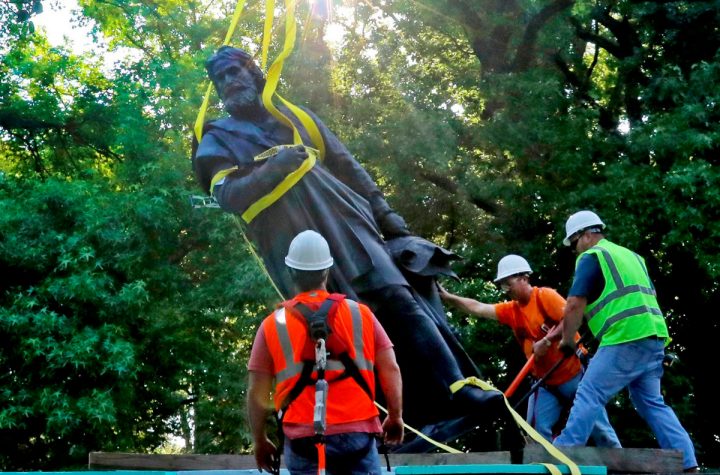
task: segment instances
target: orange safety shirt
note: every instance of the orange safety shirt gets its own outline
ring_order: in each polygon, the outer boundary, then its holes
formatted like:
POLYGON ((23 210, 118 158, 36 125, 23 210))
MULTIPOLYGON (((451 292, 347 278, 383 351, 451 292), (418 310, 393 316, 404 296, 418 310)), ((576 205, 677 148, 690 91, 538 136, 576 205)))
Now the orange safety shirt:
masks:
MULTIPOLYGON (((496 314, 500 323, 511 327, 527 358, 533 354, 533 343, 543 338, 547 333, 541 328, 545 324, 548 330, 562 320, 566 300, 553 289, 533 287, 531 296, 527 304, 523 306, 516 301, 511 301, 494 304, 496 314)), ((545 380, 545 384, 555 386, 565 383, 576 375, 581 370, 581 364, 578 357, 569 357, 545 380)), ((531 373, 535 378, 541 378, 552 368, 554 364, 564 356, 558 349, 558 341, 554 341, 544 357, 536 357, 531 373)), ((578 334, 575 339, 580 339, 578 334)))
MULTIPOLYGON (((328 314, 328 322, 333 338, 337 338, 350 357, 355 363, 372 394, 372 399, 352 377, 343 376, 345 368, 331 351, 328 357, 325 379, 329 382, 326 419, 328 425, 364 420, 377 416, 378 411, 374 404, 375 389, 374 366, 375 362, 374 319, 370 310, 364 305, 345 298, 337 306, 337 311, 328 314)), ((324 291, 313 291, 299 294, 274 312, 263 321, 262 328, 273 363, 276 386, 274 396, 275 409, 279 411, 285 399, 300 377, 304 363, 302 356, 309 337, 305 319, 298 310, 291 310, 295 303, 302 303, 315 312, 330 294, 324 291)), ((315 385, 310 383, 290 405, 283 416, 283 422, 289 424, 312 424, 315 399, 315 385)), ((312 371, 312 381, 317 380, 317 371, 312 371)))

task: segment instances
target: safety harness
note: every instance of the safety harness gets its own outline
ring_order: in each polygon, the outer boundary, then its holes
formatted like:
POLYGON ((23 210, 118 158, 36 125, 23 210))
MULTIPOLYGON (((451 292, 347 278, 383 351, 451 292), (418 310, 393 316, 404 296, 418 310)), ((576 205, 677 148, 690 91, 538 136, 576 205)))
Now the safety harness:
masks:
POLYGON ((305 388, 313 384, 315 385, 315 402, 313 416, 314 441, 318 452, 318 475, 325 474, 325 442, 327 399, 329 384, 324 377, 328 358, 340 361, 344 369, 343 373, 331 381, 336 381, 350 377, 358 384, 371 400, 375 400, 372 391, 354 360, 350 356, 347 344, 332 331, 333 323, 337 315, 338 307, 345 299, 344 294, 330 294, 315 312, 303 303, 290 301, 282 304, 290 314, 300 313, 306 323, 308 335, 301 354, 303 365, 300 376, 281 404, 278 413, 278 427, 282 438, 282 420, 292 402, 298 398, 305 388), (316 370, 316 377, 311 376, 316 370))

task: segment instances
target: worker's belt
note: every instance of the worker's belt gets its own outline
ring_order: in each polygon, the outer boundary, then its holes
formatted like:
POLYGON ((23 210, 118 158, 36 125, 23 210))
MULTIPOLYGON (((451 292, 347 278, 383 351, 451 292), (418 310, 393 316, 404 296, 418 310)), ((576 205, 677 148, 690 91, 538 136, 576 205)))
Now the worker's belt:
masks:
MULTIPOLYGON (((316 149, 309 147, 305 147, 308 156, 297 169, 287 175, 275 188, 252 204, 243 212, 241 216, 244 221, 249 224, 255 217, 278 200, 298 182, 315 164, 319 153, 316 149)), ((260 154, 254 157, 254 161, 259 161, 272 158, 285 148, 290 147, 295 145, 280 145, 271 148, 260 154)), ((222 170, 214 175, 211 181, 210 188, 210 193, 214 194, 214 187, 224 178, 237 170, 237 166, 228 169, 222 170)))

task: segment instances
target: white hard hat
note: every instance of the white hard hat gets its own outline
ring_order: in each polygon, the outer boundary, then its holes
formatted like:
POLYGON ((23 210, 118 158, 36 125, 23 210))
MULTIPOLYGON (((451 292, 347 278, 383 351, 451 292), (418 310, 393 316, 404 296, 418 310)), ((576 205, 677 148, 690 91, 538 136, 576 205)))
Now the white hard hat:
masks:
POLYGON ((566 231, 566 236, 563 241, 564 246, 570 246, 570 237, 574 235, 577 232, 594 226, 598 226, 602 229, 604 229, 605 225, 596 213, 588 210, 583 210, 575 213, 569 217, 565 225, 566 231))
POLYGON ((514 275, 527 273, 531 275, 532 271, 526 259, 518 255, 510 254, 502 258, 498 263, 497 276, 494 282, 498 282, 507 277, 514 275))
POLYGON ((294 238, 290 244, 287 256, 285 258, 286 265, 294 269, 305 271, 313 271, 327 269, 333 265, 333 259, 330 254, 328 243, 323 236, 316 232, 311 230, 307 230, 300 233, 294 238))

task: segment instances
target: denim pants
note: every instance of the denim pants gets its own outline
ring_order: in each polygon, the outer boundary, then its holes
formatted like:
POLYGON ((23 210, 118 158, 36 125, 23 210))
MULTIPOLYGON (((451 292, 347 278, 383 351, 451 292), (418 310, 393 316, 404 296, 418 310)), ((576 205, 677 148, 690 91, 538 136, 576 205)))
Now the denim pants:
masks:
POLYGON ((665 404, 661 391, 660 383, 663 372, 664 339, 646 338, 636 341, 615 345, 601 346, 591 360, 586 373, 579 385, 566 427, 554 442, 555 446, 580 446, 585 445, 594 425, 608 401, 627 386, 633 404, 638 413, 647 423, 656 437, 661 448, 682 450, 684 469, 698 466, 693 446, 688 434, 682 426, 673 410, 665 404))
MULTIPOLYGON (((552 442, 552 429, 560 417, 565 403, 573 400, 584 371, 580 371, 577 375, 568 381, 549 390, 542 385, 528 400, 527 415, 526 419, 536 431, 548 440, 552 442)), ((590 436, 597 447, 607 447, 620 448, 621 444, 608 418, 607 412, 603 407, 594 425, 590 436)))
MULTIPOLYGON (((374 434, 354 432, 330 435, 325 437, 326 473, 330 475, 360 475, 365 474, 378 475, 382 472, 374 434)), ((295 439, 286 439, 284 445, 285 464, 291 475, 316 475, 318 470, 317 465, 317 449, 312 437, 295 439)))

